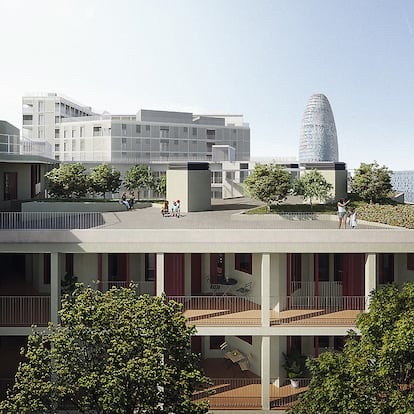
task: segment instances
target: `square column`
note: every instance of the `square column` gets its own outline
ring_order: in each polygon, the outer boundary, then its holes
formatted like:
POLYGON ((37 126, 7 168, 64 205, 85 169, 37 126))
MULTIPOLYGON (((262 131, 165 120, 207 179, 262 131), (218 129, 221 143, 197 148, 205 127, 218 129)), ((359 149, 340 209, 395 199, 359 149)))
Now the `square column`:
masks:
POLYGON ((262 326, 266 327, 270 327, 270 298, 269 294, 270 290, 270 253, 262 253, 261 270, 261 318, 262 326))
POLYGON ((365 255, 365 297, 366 299, 365 310, 369 309, 370 300, 369 295, 372 290, 376 289, 376 253, 370 253, 365 255))
POLYGON ((165 278, 164 263, 164 253, 156 253, 156 295, 160 297, 165 290, 165 283, 164 276, 165 278))
POLYGON ((262 409, 263 411, 270 410, 270 336, 262 336, 261 353, 261 397, 262 409))
POLYGON ((51 278, 50 282, 51 282, 50 286, 51 304, 51 322, 56 325, 59 321, 58 312, 60 308, 61 294, 61 279, 59 269, 59 264, 60 254, 55 252, 50 254, 51 266, 51 278))

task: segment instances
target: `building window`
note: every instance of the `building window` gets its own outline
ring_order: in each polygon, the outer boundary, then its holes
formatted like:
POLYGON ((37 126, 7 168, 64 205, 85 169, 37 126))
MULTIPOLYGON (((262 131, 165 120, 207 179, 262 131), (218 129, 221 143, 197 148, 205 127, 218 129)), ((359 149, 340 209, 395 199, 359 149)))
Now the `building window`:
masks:
POLYGON ((39 114, 38 117, 38 124, 43 125, 44 123, 44 114, 39 114))
POLYGON ((146 128, 146 132, 150 132, 150 125, 146 125, 145 128, 146 128))
POLYGON ((160 140, 160 152, 168 152, 169 150, 169 141, 167 140, 160 140))
POLYGON ((59 116, 55 116, 55 123, 59 123, 60 121, 60 117, 59 116))
POLYGON ((169 128, 164 127, 160 127, 160 138, 168 138, 169 136, 169 128))
POLYGON ((122 131, 122 135, 127 135, 127 126, 126 124, 122 124, 121 127, 122 131))
POLYGON ((148 281, 153 281, 155 280, 156 270, 156 254, 154 253, 146 253, 145 256, 145 280, 148 281))
POLYGON ((197 136, 197 128, 192 128, 192 134, 193 136, 197 136))
POLYGON ((59 152, 60 150, 60 144, 55 144, 55 152, 59 152))
POLYGON ((207 129, 206 132, 207 139, 215 139, 216 131, 214 130, 207 129))
POLYGON ((55 138, 59 138, 59 134, 60 130, 59 129, 55 129, 55 138))
POLYGON ((80 128, 80 137, 83 137, 84 135, 84 128, 82 125, 80 128))
POLYGON ((74 138, 75 136, 75 131, 73 128, 71 131, 71 137, 74 138))
POLYGON ((183 130, 184 133, 188 133, 188 127, 184 127, 183 130))
POLYGON ((379 254, 379 283, 380 285, 392 283, 394 282, 394 255, 391 253, 385 253, 383 254, 379 254))
POLYGON ((247 273, 252 274, 252 254, 250 253, 236 253, 235 256, 235 270, 238 270, 247 273))
POLYGON ((94 126, 93 129, 93 136, 100 136, 102 135, 102 131, 101 126, 94 126))
POLYGON ((23 121, 32 121, 33 117, 33 115, 23 115, 23 121))
POLYGON ((40 100, 39 102, 38 100, 38 112, 43 112, 44 110, 44 101, 40 100))
POLYGON ((49 285, 51 282, 51 254, 49 253, 44 253, 43 256, 43 280, 44 284, 49 285))
POLYGON ((67 138, 68 134, 68 131, 66 130, 64 130, 64 138, 67 138))
POLYGON ((414 253, 407 253, 407 270, 414 270, 414 253))
POLYGON ((319 281, 329 281, 329 254, 325 253, 320 253, 315 255, 315 260, 317 255, 317 269, 316 269, 319 281))
POLYGON ((141 133, 141 125, 136 125, 136 133, 139 134, 141 133))

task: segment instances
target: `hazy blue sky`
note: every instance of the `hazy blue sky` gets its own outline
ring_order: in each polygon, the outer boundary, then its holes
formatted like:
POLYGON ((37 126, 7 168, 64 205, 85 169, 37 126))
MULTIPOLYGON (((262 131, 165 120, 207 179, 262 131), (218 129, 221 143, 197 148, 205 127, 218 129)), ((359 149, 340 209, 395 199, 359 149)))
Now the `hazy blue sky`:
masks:
POLYGON ((410 0, 202 0, 114 0, 26 1, 0 0, 0 117, 20 127, 22 94, 33 92, 60 92, 98 110, 113 113, 134 113, 141 108, 187 110, 197 113, 242 113, 251 127, 251 156, 297 156, 301 119, 306 102, 312 93, 324 93, 331 102, 337 126, 340 157, 351 168, 376 160, 394 170, 413 169, 414 99, 414 1, 410 0))

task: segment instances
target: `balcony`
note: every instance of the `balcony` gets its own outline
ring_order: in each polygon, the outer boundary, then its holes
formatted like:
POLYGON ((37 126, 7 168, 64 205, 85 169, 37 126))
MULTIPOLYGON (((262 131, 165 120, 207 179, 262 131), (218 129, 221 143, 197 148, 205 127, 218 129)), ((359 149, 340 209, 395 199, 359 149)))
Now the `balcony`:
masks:
POLYGON ((0 296, 0 327, 29 327, 32 325, 46 326, 50 320, 50 296, 0 296))
MULTIPOLYGON (((250 371, 241 371, 236 364, 228 366, 229 361, 222 358, 209 358, 201 361, 201 365, 206 375, 212 380, 212 385, 204 389, 194 393, 193 400, 198 401, 208 400, 210 405, 210 410, 234 410, 238 409, 251 410, 262 410, 261 393, 262 386, 260 377, 250 371)), ((270 406, 272 410, 285 410, 297 400, 298 395, 307 390, 309 379, 299 379, 299 387, 293 388, 290 384, 290 380, 285 378, 274 378, 269 385, 269 390, 270 406)))
MULTIPOLYGON (((290 297, 283 296, 277 301, 281 311, 269 310, 270 325, 274 327, 283 325, 312 326, 354 326, 358 314, 364 311, 366 298, 362 296, 330 297, 290 297)), ((257 297, 213 296, 170 296, 167 298, 183 304, 184 315, 189 323, 198 326, 261 326, 261 298, 257 297)), ((271 303, 276 304, 275 298, 271 298, 271 303)))

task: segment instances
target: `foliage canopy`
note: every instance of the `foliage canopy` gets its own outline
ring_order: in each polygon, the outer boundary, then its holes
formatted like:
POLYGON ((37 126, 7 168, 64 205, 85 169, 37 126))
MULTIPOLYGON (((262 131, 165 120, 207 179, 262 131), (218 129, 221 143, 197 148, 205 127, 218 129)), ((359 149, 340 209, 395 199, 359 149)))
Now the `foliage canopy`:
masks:
POLYGON ((149 166, 144 165, 136 165, 130 168, 125 174, 124 183, 126 187, 129 191, 137 190, 138 194, 137 195, 139 200, 139 193, 141 190, 150 189, 154 187, 154 177, 151 170, 149 166))
POLYGON ((293 414, 323 414, 338 413, 361 414, 404 414, 414 412, 414 328, 412 323, 414 316, 414 283, 407 283, 400 292, 395 285, 388 285, 371 294, 370 313, 361 313, 357 320, 357 326, 362 331, 359 341, 351 331, 346 343, 343 352, 325 352, 315 359, 308 359, 307 364, 312 376, 309 388, 300 398, 300 402, 289 411, 293 414))
POLYGON ((384 201, 388 199, 392 190, 391 177, 391 171, 385 166, 381 166, 375 161, 369 164, 361 163, 359 168, 355 172, 354 176, 351 181, 351 186, 352 192, 359 196, 364 201, 372 203, 376 203, 384 201))
POLYGON ((51 326, 44 332, 35 329, 29 339, 25 353, 26 361, 20 364, 14 386, 0 406, 0 413, 56 413, 61 403, 72 404, 79 412, 104 414, 115 413, 123 414, 164 412, 171 413, 207 413, 206 403, 192 403, 191 394, 200 386, 207 385, 209 381, 198 368, 198 357, 190 352, 190 343, 194 328, 186 326, 181 305, 164 297, 136 296, 134 287, 110 290, 106 293, 79 285, 72 296, 66 296, 60 312, 61 326, 51 326))
POLYGON ((323 175, 318 171, 314 169, 306 172, 300 177, 295 180, 293 187, 294 193, 298 195, 302 195, 305 201, 309 200, 311 206, 314 199, 324 202, 331 196, 331 191, 334 187, 329 183, 328 183, 323 175))
POLYGON ((271 164, 256 164, 252 173, 245 179, 244 183, 248 192, 251 197, 264 202, 270 207, 274 203, 278 204, 285 200, 291 188, 290 175, 282 166, 270 163, 271 164))
POLYGON ((103 163, 98 166, 94 168, 92 168, 89 177, 89 187, 92 192, 100 194, 105 198, 105 192, 118 192, 122 181, 120 178, 120 172, 114 169, 110 169, 106 163, 103 163))
POLYGON ((84 166, 78 162, 74 164, 62 164, 57 168, 55 168, 45 174, 46 180, 46 188, 52 197, 71 198, 76 198, 83 197, 86 195, 88 188, 88 181, 84 166))

